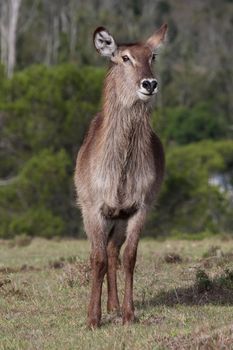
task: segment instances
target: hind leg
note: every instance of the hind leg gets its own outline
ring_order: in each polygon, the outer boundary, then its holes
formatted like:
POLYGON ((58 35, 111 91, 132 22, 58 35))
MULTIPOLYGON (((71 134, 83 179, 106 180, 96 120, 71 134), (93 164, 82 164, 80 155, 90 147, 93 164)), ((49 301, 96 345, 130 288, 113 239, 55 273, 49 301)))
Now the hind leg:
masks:
POLYGON ((107 257, 108 261, 107 278, 108 295, 107 306, 107 311, 110 312, 116 311, 119 312, 120 308, 117 287, 117 267, 119 259, 119 254, 121 247, 125 240, 126 222, 124 221, 118 221, 112 231, 107 244, 107 257))

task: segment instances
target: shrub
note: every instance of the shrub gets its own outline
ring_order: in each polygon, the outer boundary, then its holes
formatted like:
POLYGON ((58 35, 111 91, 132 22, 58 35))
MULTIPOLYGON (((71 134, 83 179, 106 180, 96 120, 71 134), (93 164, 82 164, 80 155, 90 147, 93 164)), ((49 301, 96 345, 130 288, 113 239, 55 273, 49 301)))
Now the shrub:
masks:
POLYGON ((167 150, 167 154, 166 177, 162 189, 158 204, 151 215, 147 228, 147 233, 154 235, 163 234, 192 233, 207 232, 216 233, 233 231, 232 206, 231 191, 220 187, 220 185, 213 185, 210 181, 212 175, 217 173, 221 175, 228 174, 230 178, 232 175, 231 169, 233 158, 233 141, 222 141, 216 142, 208 141, 204 141, 199 143, 176 147, 173 147, 167 150))
POLYGON ((227 127, 228 127, 222 115, 216 115, 216 114, 207 103, 200 103, 190 108, 181 106, 170 108, 165 109, 163 113, 164 115, 164 119, 168 121, 164 128, 163 134, 168 142, 174 141, 179 144, 185 144, 202 140, 207 139, 219 139, 225 136, 227 127))
POLYGON ((48 150, 42 150, 39 154, 32 157, 25 165, 13 184, 0 188, 0 204, 3 209, 0 213, 0 237, 11 237, 25 233, 32 236, 39 235, 46 237, 68 233, 69 229, 69 217, 71 209, 70 200, 70 180, 69 173, 70 161, 65 151, 61 150, 60 152, 54 153, 48 150))
MULTIPOLYGON (((11 237, 25 233, 29 235, 58 236, 65 234, 83 234, 79 215, 74 203, 73 184, 73 173, 76 155, 91 117, 98 111, 104 70, 91 67, 80 67, 70 64, 65 64, 48 68, 41 65, 33 66, 15 74, 11 80, 6 80, 1 66, 0 71, 0 179, 7 179, 0 181, 0 237, 11 237)), ((205 80, 198 75, 186 76, 189 70, 178 77, 178 84, 189 86, 188 103, 181 103, 175 86, 165 85, 174 94, 164 93, 166 107, 154 113, 153 123, 158 122, 163 136, 169 147, 166 152, 167 163, 166 178, 157 208, 152 212, 146 233, 153 235, 164 234, 182 235, 203 232, 207 235, 214 232, 233 232, 232 202, 227 192, 210 183, 211 176, 227 176, 230 190, 233 185, 232 169, 233 165, 233 141, 204 141, 184 146, 184 143, 205 138, 217 139, 224 136, 226 125, 221 113, 215 113, 208 98, 199 99, 200 82, 205 80), (165 95, 170 97, 167 102, 165 95)))
POLYGON ((60 216, 56 216, 49 210, 44 208, 34 207, 33 209, 29 209, 23 213, 16 214, 10 223, 8 229, 9 235, 12 236, 16 235, 18 237, 26 235, 35 236, 40 236, 48 238, 54 237, 52 236, 56 235, 60 235, 65 234, 65 223, 60 216))
POLYGON ((24 233, 20 235, 16 235, 13 241, 12 241, 10 246, 13 247, 13 246, 24 247, 30 245, 30 244, 32 240, 32 238, 26 234, 24 233))
POLYGON ((78 68, 70 63, 50 68, 41 65, 33 66, 25 70, 15 74, 12 80, 8 81, 4 90, 5 98, 0 106, 2 121, 4 128, 0 129, 0 136, 2 143, 6 145, 2 150, 0 146, 0 158, 1 162, 4 166, 0 171, 0 176, 6 176, 10 173, 16 173, 29 158, 34 154, 44 149, 49 149, 54 151, 58 151, 63 148, 69 153, 71 157, 75 156, 77 149, 80 145, 89 122, 93 114, 97 112, 100 99, 101 87, 104 75, 102 69, 87 67, 78 68))

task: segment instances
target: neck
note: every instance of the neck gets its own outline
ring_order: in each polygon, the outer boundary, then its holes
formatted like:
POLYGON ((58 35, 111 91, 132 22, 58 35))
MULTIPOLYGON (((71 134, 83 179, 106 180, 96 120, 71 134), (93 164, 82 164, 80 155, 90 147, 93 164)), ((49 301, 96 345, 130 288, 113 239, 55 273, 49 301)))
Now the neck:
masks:
POLYGON ((150 120, 151 110, 149 105, 140 100, 136 101, 130 105, 125 105, 119 97, 113 79, 109 81, 109 75, 105 83, 102 117, 103 115, 102 124, 102 131, 103 138, 101 138, 102 149, 105 154, 105 157, 108 157, 109 151, 111 155, 109 159, 113 158, 118 160, 119 164, 124 163, 126 159, 132 158, 132 150, 137 151, 133 154, 144 154, 147 149, 148 149, 150 142, 152 130, 150 124, 150 120))
POLYGON ((122 184, 117 190, 119 200, 125 194, 120 193, 123 189, 125 183, 127 179, 128 174, 135 174, 141 172, 145 163, 145 158, 150 154, 152 130, 150 124, 150 108, 142 101, 136 101, 130 106, 124 104, 118 96, 117 91, 114 86, 114 80, 109 82, 108 79, 105 85, 101 129, 101 136, 99 139, 99 149, 101 153, 101 162, 100 171, 105 172, 100 176, 105 179, 105 182, 112 181, 112 176, 109 181, 106 175, 110 174, 114 177, 116 185, 122 184))

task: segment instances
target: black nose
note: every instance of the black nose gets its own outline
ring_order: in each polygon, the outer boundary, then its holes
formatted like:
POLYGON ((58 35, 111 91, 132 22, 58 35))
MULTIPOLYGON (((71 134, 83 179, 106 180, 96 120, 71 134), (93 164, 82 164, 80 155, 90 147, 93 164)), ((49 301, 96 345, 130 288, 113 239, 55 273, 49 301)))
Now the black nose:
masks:
POLYGON ((143 80, 142 85, 142 87, 146 89, 150 94, 153 93, 153 92, 156 88, 158 84, 156 80, 154 79, 152 80, 143 80))

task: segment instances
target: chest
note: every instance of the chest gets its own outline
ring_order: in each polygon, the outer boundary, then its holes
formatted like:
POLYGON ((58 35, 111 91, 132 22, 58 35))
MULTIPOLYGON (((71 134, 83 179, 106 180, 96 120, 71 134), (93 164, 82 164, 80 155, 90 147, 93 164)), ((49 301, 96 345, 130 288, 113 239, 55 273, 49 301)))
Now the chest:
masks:
POLYGON ((103 149, 101 161, 95 169, 95 183, 97 191, 104 200, 113 205, 114 201, 123 205, 129 205, 143 201, 150 191, 155 181, 156 175, 153 156, 153 152, 151 148, 150 139, 139 137, 139 135, 133 135, 127 139, 121 139, 121 142, 114 144, 114 142, 103 149))

